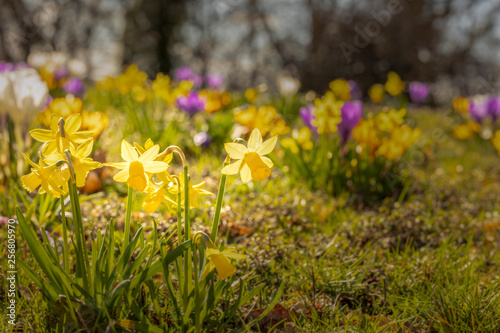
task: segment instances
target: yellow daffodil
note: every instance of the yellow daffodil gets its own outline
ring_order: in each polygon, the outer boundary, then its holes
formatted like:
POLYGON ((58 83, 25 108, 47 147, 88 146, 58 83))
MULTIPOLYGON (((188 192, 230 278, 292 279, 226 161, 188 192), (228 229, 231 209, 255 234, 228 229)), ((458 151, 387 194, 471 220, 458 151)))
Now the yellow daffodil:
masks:
POLYGON ((55 98, 43 112, 38 114, 38 120, 46 127, 50 127, 50 123, 52 116, 52 114, 56 114, 59 118, 67 119, 71 114, 77 114, 82 112, 83 103, 81 99, 77 98, 55 98))
POLYGON ((66 192, 60 188, 61 186, 65 187, 64 182, 60 174, 57 170, 57 167, 55 163, 47 166, 43 160, 41 154, 39 154, 39 164, 37 165, 30 160, 24 153, 23 156, 32 167, 31 172, 28 174, 21 177, 21 182, 24 188, 29 192, 35 191, 38 186, 42 186, 39 192, 40 194, 47 193, 51 193, 53 196, 58 197, 66 192))
POLYGON ((98 111, 94 112, 89 112, 86 110, 81 111, 82 121, 81 129, 84 131, 89 131, 93 133, 94 140, 96 139, 109 124, 109 119, 108 115, 98 111))
POLYGON ((400 157, 401 157, 405 150, 404 146, 400 144, 396 141, 388 138, 383 138, 382 143, 376 152, 376 156, 383 156, 387 158, 389 160, 394 160, 400 157))
POLYGON ((378 114, 375 118, 375 122, 378 129, 385 132, 390 132, 397 126, 403 124, 406 113, 406 109, 404 108, 400 110, 392 109, 387 112, 382 112, 378 114))
POLYGON ((333 133, 337 131, 337 126, 341 121, 341 108, 344 102, 340 101, 336 101, 333 91, 328 91, 323 97, 322 99, 316 98, 314 103, 315 107, 311 113, 316 117, 311 122, 312 125, 317 128, 319 134, 326 133, 333 133))
MULTIPOLYGON (((200 197, 205 196, 213 195, 214 194, 203 189, 205 182, 202 182, 193 186, 191 182, 189 182, 189 203, 191 208, 198 207, 200 206, 200 197)), ((184 191, 184 185, 185 187, 184 179, 184 175, 180 172, 179 176, 181 191, 181 200, 182 200, 181 204, 183 205, 185 200, 184 191)), ((168 188, 168 191, 176 196, 178 193, 178 188, 179 190, 178 184, 172 182, 168 188)))
POLYGON ((409 125, 403 125, 393 129, 391 133, 391 138, 396 141, 400 144, 406 149, 415 143, 420 137, 422 133, 421 129, 419 128, 412 129, 409 125))
POLYGON ((341 79, 337 79, 329 83, 330 90, 331 89, 336 96, 344 101, 350 100, 351 97, 350 92, 350 88, 349 83, 345 80, 341 79))
POLYGON ((202 280, 214 269, 216 269, 219 279, 223 280, 231 276, 236 273, 236 269, 231 263, 229 259, 233 259, 240 260, 246 259, 246 255, 240 254, 233 251, 233 248, 229 248, 225 250, 221 251, 217 249, 213 248, 207 248, 205 251, 205 255, 208 260, 203 273, 202 280))
POLYGON ((373 118, 368 119, 361 119, 357 126, 352 130, 352 135, 355 141, 359 144, 362 149, 368 149, 370 156, 373 157, 376 150, 380 145, 381 141, 379 137, 379 131, 376 126, 373 118))
POLYGON ((277 135, 263 142, 261 134, 258 129, 254 129, 251 134, 248 143, 248 147, 240 143, 225 143, 225 149, 231 159, 237 160, 236 162, 229 164, 222 169, 222 174, 231 175, 239 173, 243 182, 246 183, 252 179, 257 180, 261 180, 270 176, 273 163, 269 158, 263 155, 271 153, 277 142, 277 135))
POLYGON ((292 138, 286 138, 280 141, 282 146, 288 148, 295 154, 299 153, 299 145, 305 150, 311 150, 313 147, 313 142, 310 140, 311 136, 310 128, 304 127, 299 131, 294 130, 292 138))
POLYGON ((384 98, 385 94, 384 86, 380 84, 375 84, 369 89, 368 93, 372 102, 375 104, 377 104, 381 103, 384 98))
POLYGON ((147 194, 143 201, 143 208, 146 212, 150 213, 154 213, 158 208, 161 203, 165 203, 168 207, 172 206, 176 206, 176 202, 172 201, 172 200, 165 196, 167 188, 167 184, 165 183, 158 186, 153 185, 151 181, 145 191, 147 194))
POLYGON ((144 87, 147 79, 147 74, 143 72, 138 69, 137 65, 133 64, 127 68, 125 72, 119 75, 115 80, 115 85, 118 90, 122 95, 126 95, 136 86, 140 87, 144 87))
POLYGON ((470 106, 469 99, 464 97, 455 97, 453 100, 452 105, 453 103, 453 109, 457 112, 463 114, 467 114, 470 106))
POLYGON ((234 118, 236 121, 252 131, 257 128, 264 136, 272 130, 275 131, 279 131, 281 135, 288 130, 289 132, 289 129, 286 124, 279 116, 276 109, 272 106, 262 106, 258 108, 252 104, 246 109, 238 112, 234 114, 234 118))
POLYGON ((172 96, 170 81, 170 77, 167 75, 162 74, 164 73, 158 73, 155 80, 152 82, 151 87, 155 95, 163 100, 167 103, 171 103, 172 101, 171 94, 172 96))
POLYGON ((385 89, 390 95, 395 96, 400 95, 403 91, 405 87, 405 85, 404 81, 400 78, 398 74, 392 71, 390 71, 387 76, 387 80, 385 84, 385 89))
MULTIPOLYGON (((43 149, 43 154, 46 156, 56 153, 58 150, 58 140, 63 136, 58 125, 60 119, 57 115, 53 115, 51 118, 50 130, 42 129, 35 129, 29 132, 30 134, 35 140, 46 143, 43 149)), ((92 137, 93 133, 89 131, 79 131, 82 124, 82 119, 80 114, 71 114, 66 120, 64 126, 64 136, 72 145, 77 145, 92 137)))
POLYGON ((114 176, 114 180, 118 182, 125 182, 132 188, 139 191, 144 191, 148 186, 150 176, 146 173, 154 174, 163 172, 168 168, 168 164, 162 161, 155 161, 156 158, 159 152, 159 146, 155 145, 139 156, 139 153, 127 142, 123 139, 121 147, 121 155, 125 162, 113 163, 107 163, 105 164, 122 170, 114 176))

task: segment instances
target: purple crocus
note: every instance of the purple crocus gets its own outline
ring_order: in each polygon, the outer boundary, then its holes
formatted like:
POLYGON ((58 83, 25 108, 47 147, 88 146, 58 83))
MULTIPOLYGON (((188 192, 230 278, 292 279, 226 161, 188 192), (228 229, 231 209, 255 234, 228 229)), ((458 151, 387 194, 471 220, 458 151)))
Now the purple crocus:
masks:
POLYGON ((354 100, 360 100, 362 99, 362 95, 361 90, 359 86, 356 81, 352 80, 349 80, 348 83, 350 87, 350 91, 351 99, 354 100))
POLYGON ((197 74, 193 74, 191 81, 193 82, 193 86, 196 87, 201 87, 202 83, 203 85, 203 80, 202 76, 197 74))
POLYGON ((409 93, 411 101, 416 104, 420 104, 421 103, 428 97, 429 93, 429 88, 426 84, 419 82, 414 81, 410 83, 409 88, 409 93))
POLYGON ((362 116, 363 106, 362 101, 347 101, 341 108, 341 115, 342 121, 338 125, 338 130, 341 137, 343 145, 345 145, 353 129, 358 123, 362 116))
POLYGON ((194 74, 193 74, 192 70, 188 67, 179 67, 174 73, 175 78, 180 81, 183 81, 192 80, 194 74))
POLYGON ((224 82, 224 78, 223 75, 219 74, 209 74, 207 75, 206 75, 205 79, 208 86, 213 89, 218 89, 222 86, 224 82))
POLYGON ((300 114, 303 120, 307 127, 316 132, 317 130, 311 123, 315 118, 315 117, 312 111, 314 110, 314 106, 315 105, 311 104, 300 108, 300 114))
POLYGON ((201 98, 197 93, 193 92, 192 92, 187 96, 181 96, 176 99, 176 105, 182 110, 186 112, 191 115, 204 110, 205 106, 205 99, 201 98))
POLYGON ((500 116, 500 97, 493 96, 495 97, 489 97, 488 103, 487 110, 488 108, 488 113, 491 117, 494 123, 500 116))
POLYGON ((57 82, 58 81, 68 76, 69 74, 68 70, 66 67, 62 66, 63 67, 59 67, 54 73, 54 78, 57 82))
POLYGON ((469 110, 469 112, 472 117, 476 122, 481 123, 484 118, 488 116, 488 99, 479 99, 474 100, 471 100, 469 110))
POLYGON ((75 78, 69 78, 63 86, 63 90, 69 94, 72 94, 76 96, 80 96, 84 94, 85 90, 85 87, 81 79, 75 78))
POLYGON ((211 136, 208 133, 204 132, 198 132, 193 138, 195 145, 203 148, 207 148, 210 144, 212 140, 211 136))
POLYGON ((15 69, 15 65, 10 63, 4 62, 0 62, 0 73, 5 72, 10 72, 14 70, 15 69))

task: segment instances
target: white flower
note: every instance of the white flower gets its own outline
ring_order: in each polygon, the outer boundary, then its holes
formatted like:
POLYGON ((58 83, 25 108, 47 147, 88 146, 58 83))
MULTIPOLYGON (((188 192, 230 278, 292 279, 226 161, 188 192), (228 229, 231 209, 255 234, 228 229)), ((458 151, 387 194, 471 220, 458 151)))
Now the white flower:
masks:
POLYGON ((46 84, 41 78, 37 71, 31 68, 23 68, 13 71, 0 74, 0 113, 8 112, 15 123, 29 123, 42 108, 48 94, 48 88, 46 84))

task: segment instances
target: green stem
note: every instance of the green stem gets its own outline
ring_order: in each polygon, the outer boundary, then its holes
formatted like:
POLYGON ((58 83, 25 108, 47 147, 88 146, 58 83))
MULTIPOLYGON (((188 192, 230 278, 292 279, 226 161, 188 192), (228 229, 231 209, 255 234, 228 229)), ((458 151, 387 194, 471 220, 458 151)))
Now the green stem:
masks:
POLYGON ((124 252, 128 245, 130 237, 130 230, 131 216, 133 201, 132 203, 133 195, 133 189, 130 187, 128 187, 128 195, 127 199, 126 216, 124 234, 124 236, 122 246, 122 253, 124 252))
POLYGON ((63 197, 62 195, 60 199, 61 209, 62 222, 63 230, 63 239, 64 243, 63 246, 64 262, 64 266, 65 270, 69 275, 70 271, 69 263, 68 244, 67 227, 67 223, 65 213, 64 195, 63 197))
POLYGON ((198 247, 196 243, 193 243, 194 248, 193 249, 193 257, 194 273, 194 277, 195 299, 195 332, 201 332, 201 324, 200 315, 201 307, 202 303, 200 299, 199 285, 198 268, 198 258, 197 253, 198 247))
MULTIPOLYGON (((214 217, 212 224, 212 228, 210 236, 211 239, 215 244, 217 236, 221 210, 222 205, 224 196, 224 195, 227 176, 228 175, 222 174, 219 186, 218 194, 216 203, 216 207, 214 217)), ((227 166, 230 162, 226 160, 224 163, 223 167, 227 166)))
MULTIPOLYGON (((184 199, 185 231, 184 229, 185 240, 191 239, 191 233, 189 213, 189 183, 188 166, 184 164, 184 199)), ((184 290, 186 297, 191 291, 191 251, 189 248, 186 252, 184 264, 184 290)), ((185 304, 186 308, 188 304, 185 304)))

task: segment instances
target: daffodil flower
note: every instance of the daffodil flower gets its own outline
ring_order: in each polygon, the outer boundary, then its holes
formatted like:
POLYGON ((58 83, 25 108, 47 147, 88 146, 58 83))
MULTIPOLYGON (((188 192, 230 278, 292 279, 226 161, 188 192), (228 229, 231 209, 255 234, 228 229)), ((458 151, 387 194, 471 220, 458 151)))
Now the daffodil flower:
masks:
POLYGON ((225 143, 225 149, 231 159, 237 160, 236 162, 229 164, 222 169, 222 174, 231 175, 239 173, 243 182, 246 183, 252 179, 257 180, 261 180, 270 176, 273 163, 268 157, 263 156, 272 152, 277 142, 277 136, 272 137, 264 142, 262 142, 262 137, 260 132, 256 127, 251 134, 248 143, 248 147, 240 143, 225 143))
POLYGON ((150 176, 146 173, 154 174, 163 172, 168 168, 168 164, 162 161, 154 161, 159 152, 159 146, 155 145, 139 156, 139 153, 127 142, 123 139, 121 147, 121 155, 125 162, 113 163, 107 163, 105 164, 122 170, 114 176, 114 180, 118 182, 125 182, 132 188, 139 191, 144 191, 148 186, 150 176))
POLYGON ((241 254, 233 252, 234 248, 229 248, 225 250, 221 251, 215 248, 207 248, 205 251, 205 255, 208 260, 203 273, 202 280, 215 268, 217 272, 219 279, 225 279, 231 276, 236 273, 236 269, 231 263, 228 259, 234 259, 239 260, 246 259, 246 255, 241 254))
MULTIPOLYGON (((203 196, 213 195, 214 194, 203 189, 205 182, 202 182, 196 185, 192 185, 190 181, 189 186, 189 201, 191 208, 198 207, 200 204, 200 197, 203 196)), ((179 178, 181 187, 182 205, 184 202, 184 186, 185 186, 183 173, 179 173, 179 178)), ((173 194, 177 195, 179 187, 177 183, 173 183, 168 187, 168 191, 173 194)))
POLYGON ((341 114, 341 108, 343 105, 343 101, 336 101, 334 93, 332 91, 328 91, 322 99, 317 98, 315 101, 315 107, 312 112, 315 117, 315 119, 311 121, 311 124, 318 129, 318 134, 327 133, 332 133, 337 132, 337 125, 342 121, 341 114))
POLYGON ((29 192, 35 191, 38 186, 42 186, 39 192, 40 194, 47 193, 51 193, 54 197, 58 197, 66 192, 59 187, 65 186, 61 176, 57 171, 57 167, 56 164, 46 165, 43 160, 41 154, 39 156, 39 165, 33 163, 24 153, 23 156, 32 167, 31 172, 28 174, 21 177, 21 182, 24 188, 29 192))
MULTIPOLYGON (((63 137, 58 124, 60 117, 56 115, 52 115, 50 125, 50 129, 35 129, 29 132, 30 134, 35 140, 46 143, 43 149, 43 155, 46 156, 56 153, 58 150, 58 140, 63 137)), ((73 114, 68 116, 64 124, 64 137, 72 144, 76 146, 77 145, 92 137, 93 133, 89 131, 79 131, 82 124, 82 119, 80 114, 73 114)))
POLYGON ((163 184, 159 186, 155 186, 151 181, 145 191, 147 194, 143 201, 143 208, 146 212, 150 213, 154 213, 158 208, 161 203, 165 204, 169 207, 176 206, 176 202, 165 196, 167 187, 167 185, 163 184))

